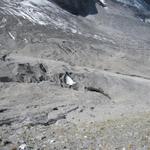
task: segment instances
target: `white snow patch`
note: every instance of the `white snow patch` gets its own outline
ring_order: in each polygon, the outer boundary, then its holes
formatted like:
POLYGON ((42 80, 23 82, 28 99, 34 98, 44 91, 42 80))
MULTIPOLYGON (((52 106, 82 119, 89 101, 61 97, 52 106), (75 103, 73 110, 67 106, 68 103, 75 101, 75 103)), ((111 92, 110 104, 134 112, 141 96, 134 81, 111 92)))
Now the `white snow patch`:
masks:
POLYGON ((8 20, 4 17, 3 17, 1 22, 4 23, 8 22, 6 21, 8 20))
POLYGON ((72 85, 76 84, 76 81, 75 83, 71 77, 67 75, 66 78, 66 84, 71 85, 72 85))
POLYGON ((19 150, 26 150, 27 146, 26 144, 23 144, 19 146, 19 150))
POLYGON ((15 40, 15 36, 12 36, 14 35, 10 32, 8 32, 9 36, 14 40, 15 40))
POLYGON ((102 4, 106 5, 106 4, 105 0, 99 0, 102 4))
POLYGON ((75 34, 76 32, 77 34, 77 30, 72 28, 71 31, 71 32, 75 34))
POLYGON ((22 4, 30 6, 32 6, 32 3, 38 5, 48 5, 50 2, 46 0, 26 0, 22 1, 22 4))
POLYGON ((146 24, 147 23, 150 23, 150 19, 145 19, 146 24))

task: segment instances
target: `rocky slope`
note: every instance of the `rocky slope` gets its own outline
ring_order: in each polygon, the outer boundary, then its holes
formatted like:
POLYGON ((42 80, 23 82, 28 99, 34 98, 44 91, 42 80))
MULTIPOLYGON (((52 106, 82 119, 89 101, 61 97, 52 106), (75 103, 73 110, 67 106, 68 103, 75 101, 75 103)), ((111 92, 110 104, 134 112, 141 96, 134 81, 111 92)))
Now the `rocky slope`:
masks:
POLYGON ((12 1, 8 0, 1 0, 0 3, 0 150, 13 150, 18 149, 21 144, 26 143, 29 149, 39 150, 63 149, 76 150, 80 149, 107 150, 111 150, 115 149, 122 150, 126 149, 147 150, 150 148, 150 119, 149 115, 150 111, 150 92, 149 94, 150 86, 150 25, 147 20, 149 11, 145 9, 144 11, 136 8, 109 0, 106 1, 107 7, 103 7, 98 1, 89 0, 85 2, 66 0, 64 2, 57 0, 16 0, 12 1), (70 88, 63 79, 66 72, 69 72, 71 78, 77 83, 70 88), (148 15, 143 19, 142 16, 146 14, 148 15))

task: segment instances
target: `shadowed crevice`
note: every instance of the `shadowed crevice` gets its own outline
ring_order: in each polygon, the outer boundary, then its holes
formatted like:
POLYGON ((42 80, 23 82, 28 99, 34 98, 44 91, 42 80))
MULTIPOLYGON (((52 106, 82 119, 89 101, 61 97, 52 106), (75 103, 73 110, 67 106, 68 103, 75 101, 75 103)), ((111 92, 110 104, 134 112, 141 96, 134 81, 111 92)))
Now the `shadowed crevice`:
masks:
POLYGON ((12 82, 12 79, 6 76, 2 77, 0 77, 0 82, 12 82))
POLYGON ((5 109, 0 109, 0 113, 3 113, 9 109, 3 108, 5 109))
POLYGON ((85 87, 85 90, 93 92, 96 92, 101 94, 105 96, 109 99, 111 99, 111 97, 106 93, 105 93, 103 89, 99 88, 89 87, 85 87))

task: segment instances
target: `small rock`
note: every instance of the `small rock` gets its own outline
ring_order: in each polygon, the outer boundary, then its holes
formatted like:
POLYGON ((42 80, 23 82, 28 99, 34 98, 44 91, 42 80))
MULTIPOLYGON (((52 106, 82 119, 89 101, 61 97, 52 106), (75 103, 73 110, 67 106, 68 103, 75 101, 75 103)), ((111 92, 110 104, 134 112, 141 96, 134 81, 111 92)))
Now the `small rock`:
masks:
POLYGON ((22 144, 19 146, 19 150, 27 150, 27 145, 26 144, 22 144))
POLYGON ((96 109, 94 107, 90 107, 91 111, 92 110, 96 109))
POLYGON ((65 146, 62 148, 67 149, 67 147, 65 146))
POLYGON ((13 150, 17 150, 17 148, 18 147, 14 146, 10 149, 13 150))
POLYGON ((46 136, 44 136, 40 139, 42 140, 46 139, 46 136))
POLYGON ((55 143, 55 140, 50 140, 50 143, 55 143))
POLYGON ((53 110, 54 111, 58 110, 58 107, 54 107, 53 110))
POLYGON ((85 110, 82 109, 78 112, 83 112, 85 110))
POLYGON ((46 73, 47 72, 46 69, 43 64, 39 64, 40 69, 44 72, 46 73))
POLYGON ((7 55, 5 55, 7 54, 3 55, 1 59, 2 61, 6 61, 6 59, 7 55))
POLYGON ((47 143, 51 143, 50 144, 57 142, 53 139, 49 139, 48 138, 47 143))

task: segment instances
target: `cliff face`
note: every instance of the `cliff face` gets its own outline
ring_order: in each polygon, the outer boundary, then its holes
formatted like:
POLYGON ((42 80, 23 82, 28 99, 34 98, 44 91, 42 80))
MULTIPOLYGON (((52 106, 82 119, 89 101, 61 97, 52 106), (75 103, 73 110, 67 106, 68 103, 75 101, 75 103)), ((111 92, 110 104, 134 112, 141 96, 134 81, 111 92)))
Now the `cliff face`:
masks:
POLYGON ((62 8, 68 11, 73 14, 77 15, 86 16, 90 14, 96 14, 97 12, 96 5, 96 1, 94 0, 81 0, 83 1, 77 0, 63 0, 65 1, 57 0, 53 0, 54 2, 62 8))

